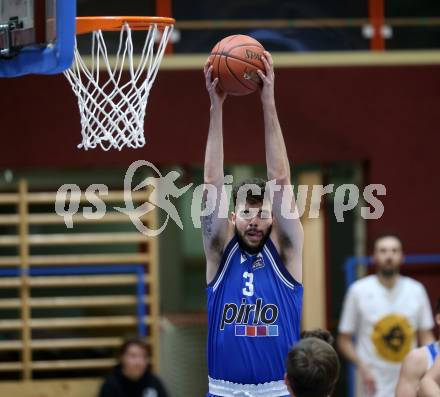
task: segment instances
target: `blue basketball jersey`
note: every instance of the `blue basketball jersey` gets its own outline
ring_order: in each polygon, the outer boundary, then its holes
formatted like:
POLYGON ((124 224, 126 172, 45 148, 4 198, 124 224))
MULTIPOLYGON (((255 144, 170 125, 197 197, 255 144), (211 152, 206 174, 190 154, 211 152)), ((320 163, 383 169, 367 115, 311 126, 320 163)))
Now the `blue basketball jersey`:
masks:
POLYGON ((300 326, 302 306, 303 286, 295 280, 285 267, 273 243, 269 238, 261 251, 255 255, 249 255, 240 248, 237 237, 234 237, 226 247, 217 273, 213 281, 207 286, 208 310, 208 370, 210 378, 243 384, 259 384, 284 379, 285 365, 288 352, 300 337, 300 326))

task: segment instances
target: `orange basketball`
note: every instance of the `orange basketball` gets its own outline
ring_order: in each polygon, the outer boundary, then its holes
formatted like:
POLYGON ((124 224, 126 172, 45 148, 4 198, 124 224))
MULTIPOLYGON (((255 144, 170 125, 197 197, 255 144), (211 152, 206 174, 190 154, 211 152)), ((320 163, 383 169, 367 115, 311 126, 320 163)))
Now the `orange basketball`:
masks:
POLYGON ((232 35, 223 39, 215 45, 211 52, 210 61, 213 67, 212 76, 213 80, 218 77, 218 87, 224 92, 231 95, 246 95, 253 92, 263 84, 257 73, 257 68, 265 72, 265 68, 261 58, 263 54, 264 48, 257 40, 245 35, 232 35))

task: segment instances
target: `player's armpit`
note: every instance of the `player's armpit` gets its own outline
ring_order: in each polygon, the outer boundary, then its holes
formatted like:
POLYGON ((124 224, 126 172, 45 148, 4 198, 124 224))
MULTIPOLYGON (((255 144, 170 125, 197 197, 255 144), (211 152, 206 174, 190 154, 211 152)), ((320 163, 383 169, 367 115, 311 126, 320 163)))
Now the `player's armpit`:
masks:
POLYGON ((426 355, 422 349, 417 349, 410 352, 406 357, 402 364, 398 383, 396 389, 396 397, 417 397, 419 385, 419 383, 425 372, 427 367, 426 355))
POLYGON ((420 389, 419 393, 420 397, 436 397, 440 396, 440 355, 436 360, 433 367, 426 373, 422 380, 420 384, 420 389))
POLYGON ((304 237, 304 233, 294 197, 292 187, 288 179, 278 179, 273 187, 272 211, 274 219, 274 234, 276 237, 280 254, 283 259, 287 269, 298 282, 302 282, 302 261, 304 237))

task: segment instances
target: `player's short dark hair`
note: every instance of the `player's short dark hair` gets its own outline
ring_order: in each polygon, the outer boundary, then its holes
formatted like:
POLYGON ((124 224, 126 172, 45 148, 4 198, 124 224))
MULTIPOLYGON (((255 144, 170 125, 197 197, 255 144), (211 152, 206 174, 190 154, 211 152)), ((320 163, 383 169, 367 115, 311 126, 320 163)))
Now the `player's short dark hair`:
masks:
POLYGON ((144 350, 147 356, 149 356, 149 350, 148 346, 143 339, 136 337, 132 337, 124 340, 124 341, 120 348, 119 352, 119 356, 122 357, 127 351, 130 347, 134 345, 139 347, 144 350))
POLYGON ((326 342, 315 337, 308 337, 300 341, 288 354, 286 370, 290 387, 295 396, 304 397, 327 397, 332 393, 339 377, 340 369, 340 363, 336 352, 332 346, 326 342))
POLYGON ((402 247, 403 245, 403 244, 402 240, 398 234, 393 232, 382 232, 374 238, 372 246, 374 252, 375 248, 376 250, 376 245, 378 241, 383 239, 385 238, 389 238, 389 237, 397 239, 400 243, 402 247))
POLYGON ((327 330, 319 328, 311 330, 301 332, 301 339, 305 339, 307 338, 314 337, 322 340, 333 346, 335 341, 334 338, 331 333, 327 330))
POLYGON ((235 185, 233 189, 233 205, 235 210, 237 203, 237 198, 239 190, 242 186, 247 185, 254 185, 258 186, 261 190, 260 194, 256 195, 252 194, 252 190, 248 190, 246 194, 246 202, 250 204, 259 204, 263 202, 264 198, 265 191, 266 185, 266 180, 262 178, 249 178, 235 185))
POLYGON ((437 300, 437 301, 434 312, 435 315, 440 314, 440 296, 437 300))

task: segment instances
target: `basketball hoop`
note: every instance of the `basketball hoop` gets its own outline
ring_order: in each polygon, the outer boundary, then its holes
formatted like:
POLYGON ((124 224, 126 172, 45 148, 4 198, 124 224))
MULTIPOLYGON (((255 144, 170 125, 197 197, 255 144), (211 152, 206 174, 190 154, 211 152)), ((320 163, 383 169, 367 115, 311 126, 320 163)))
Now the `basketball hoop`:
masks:
POLYGON ((174 19, 159 17, 78 17, 76 21, 76 35, 92 33, 91 63, 89 67, 75 45, 74 61, 71 67, 64 72, 77 97, 81 117, 82 141, 77 148, 94 149, 99 145, 103 150, 141 147, 145 145, 144 120, 149 93, 154 81, 173 29, 174 19), (109 58, 103 31, 120 31, 119 45, 112 63, 109 58), (134 62, 132 30, 146 30, 146 37, 142 52, 134 62))

